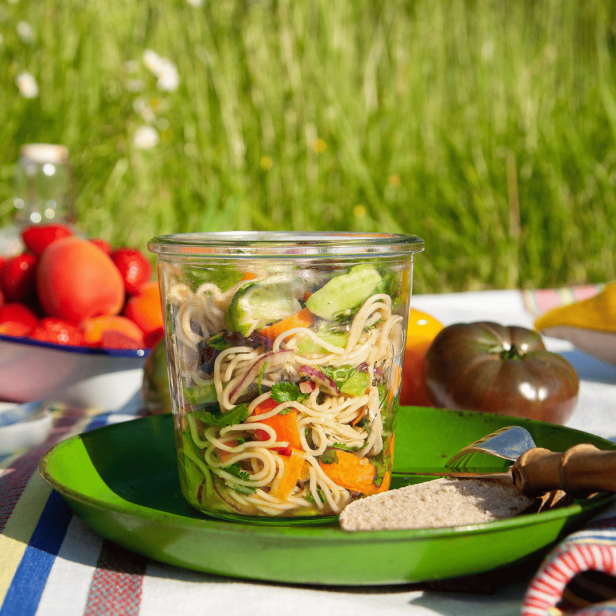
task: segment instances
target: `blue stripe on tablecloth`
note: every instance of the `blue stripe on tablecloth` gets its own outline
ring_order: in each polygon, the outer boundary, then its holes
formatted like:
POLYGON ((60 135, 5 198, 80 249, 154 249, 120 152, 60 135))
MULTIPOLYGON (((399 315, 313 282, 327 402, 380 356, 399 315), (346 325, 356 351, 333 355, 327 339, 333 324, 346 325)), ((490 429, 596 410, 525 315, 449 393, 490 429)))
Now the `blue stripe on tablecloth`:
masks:
POLYGON ((96 416, 88 426, 85 431, 90 431, 107 425, 109 418, 113 413, 108 412, 106 413, 102 413, 96 416))
MULTIPOLYGON (((72 517, 72 511, 58 492, 52 491, 45 506, 22 558, 19 564, 0 610, 0 616, 33 616, 37 609, 53 564, 62 544, 72 517)), ((88 431, 107 425, 110 413, 104 413, 94 417, 84 431, 88 431)))
POLYGON ((25 616, 34 615, 54 561, 66 534, 72 516, 72 512, 62 497, 58 492, 52 491, 33 534, 15 574, 0 611, 0 616, 25 616))

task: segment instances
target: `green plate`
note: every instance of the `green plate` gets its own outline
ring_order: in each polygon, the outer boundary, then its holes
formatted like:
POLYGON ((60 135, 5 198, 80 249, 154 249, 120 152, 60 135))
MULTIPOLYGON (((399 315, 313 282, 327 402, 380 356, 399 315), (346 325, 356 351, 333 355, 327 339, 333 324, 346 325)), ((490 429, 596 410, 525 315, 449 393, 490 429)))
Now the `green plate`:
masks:
MULTIPOLYGON (((172 421, 168 414, 107 426, 59 443, 42 457, 39 468, 44 479, 60 492, 77 515, 97 533, 125 547, 165 563, 214 574, 277 582, 333 585, 396 584, 434 580, 483 572, 510 565, 533 564, 554 544, 614 501, 615 495, 600 496, 559 509, 484 524, 436 529, 348 533, 336 526, 271 526, 223 521, 205 517, 184 502, 177 477, 172 421)), ((463 446, 505 425, 520 425, 528 429, 539 446, 561 451, 579 442, 589 442, 603 449, 616 449, 615 444, 589 434, 546 423, 481 413, 452 411, 405 406, 400 410, 396 443, 395 468, 440 467, 463 446)))

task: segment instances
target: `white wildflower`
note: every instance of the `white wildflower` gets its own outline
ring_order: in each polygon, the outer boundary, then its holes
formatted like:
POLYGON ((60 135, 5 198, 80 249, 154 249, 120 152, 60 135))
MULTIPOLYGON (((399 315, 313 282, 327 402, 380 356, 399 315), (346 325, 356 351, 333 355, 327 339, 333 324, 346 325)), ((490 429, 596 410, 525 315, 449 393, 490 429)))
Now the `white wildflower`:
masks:
POLYGON ((202 6, 203 2, 203 0, 187 0, 187 2, 190 6, 197 7, 202 6))
POLYGON ((18 74, 16 78, 16 84, 22 96, 27 99, 31 99, 36 98, 39 94, 39 87, 34 77, 29 73, 24 71, 18 74))
POLYGON ((161 57, 154 51, 148 48, 143 55, 143 59, 144 63, 149 70, 156 75, 157 75, 160 69, 161 57))
POLYGON ((150 149, 156 146, 159 141, 159 136, 157 131, 152 126, 141 126, 135 133, 133 141, 135 146, 140 149, 150 149))
POLYGON ((19 21, 16 26, 16 31, 18 36, 21 41, 28 44, 32 42, 34 37, 32 28, 28 22, 24 21, 19 21))
POLYGON ((167 91, 174 91, 178 89, 179 83, 179 75, 176 66, 169 60, 165 58, 162 58, 162 64, 161 69, 158 74, 158 78, 157 85, 160 90, 167 91))
POLYGON ((167 91, 176 91, 179 85, 179 75, 175 64, 167 58, 158 55, 155 51, 149 49, 144 52, 143 59, 146 66, 157 78, 157 86, 160 90, 167 91))

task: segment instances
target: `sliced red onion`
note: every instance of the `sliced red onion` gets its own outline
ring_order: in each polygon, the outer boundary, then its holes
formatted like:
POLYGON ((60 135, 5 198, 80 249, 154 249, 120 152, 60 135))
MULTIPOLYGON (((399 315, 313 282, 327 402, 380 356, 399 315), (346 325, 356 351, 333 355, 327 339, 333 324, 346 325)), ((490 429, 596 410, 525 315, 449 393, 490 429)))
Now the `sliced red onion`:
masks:
POLYGON ((272 357, 291 353, 294 351, 288 350, 282 350, 284 351, 270 352, 261 356, 250 368, 245 374, 240 381, 232 391, 229 397, 229 400, 232 404, 250 384, 259 373, 262 367, 265 362, 271 360, 272 357))
POLYGON ((268 348, 273 348, 273 341, 266 337, 261 335, 257 332, 253 332, 248 336, 244 339, 249 343, 250 346, 264 346, 268 348))
POLYGON ((199 361, 199 369, 203 372, 208 375, 213 373, 214 369, 215 360, 219 352, 206 344, 200 344, 201 349, 201 353, 199 361))
POLYGON ((315 383, 312 381, 301 381, 299 384, 299 388, 301 393, 306 394, 310 394, 315 388, 315 383))
MULTIPOLYGON (((368 372, 368 363, 364 362, 357 367, 358 372, 368 372)), ((383 372, 381 368, 382 367, 376 366, 374 368, 374 374, 376 378, 381 377, 383 372)))
POLYGON ((303 365, 298 367, 298 371, 301 376, 306 376, 326 390, 330 393, 337 395, 341 393, 337 386, 336 382, 321 371, 311 366, 303 365))

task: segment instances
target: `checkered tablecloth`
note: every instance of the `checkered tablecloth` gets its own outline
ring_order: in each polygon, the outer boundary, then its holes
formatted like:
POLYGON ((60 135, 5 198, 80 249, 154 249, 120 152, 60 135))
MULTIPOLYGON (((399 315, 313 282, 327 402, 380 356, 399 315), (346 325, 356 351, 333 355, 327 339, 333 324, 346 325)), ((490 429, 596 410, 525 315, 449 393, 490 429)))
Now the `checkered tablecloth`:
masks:
MULTIPOLYGON (((316 613, 359 616, 377 614, 416 616, 432 615, 515 616, 521 613, 526 595, 525 616, 561 613, 548 610, 560 600, 562 576, 558 577, 563 561, 573 572, 572 561, 580 572, 601 561, 609 573, 607 550, 594 550, 597 542, 612 548, 611 520, 595 526, 575 544, 587 546, 568 559, 566 543, 546 563, 535 578, 536 571, 524 571, 518 579, 495 588, 489 594, 448 592, 421 585, 350 588, 328 588, 306 587, 232 579, 184 570, 139 556, 96 535, 73 514, 60 495, 52 490, 37 473, 40 456, 61 439, 114 422, 130 420, 143 412, 134 408, 111 413, 95 413, 63 409, 54 409, 54 425, 47 441, 34 449, 0 459, 0 616, 56 615, 63 616, 137 614, 141 616, 214 614, 262 616, 283 613, 312 616, 316 613), (548 602, 546 588, 556 588, 548 602), (578 555, 590 553, 584 561, 578 555)), ((535 302, 558 301, 558 293, 525 295, 514 291, 416 296, 413 303, 446 323, 490 319, 505 324, 532 325, 535 302)), ((616 440, 616 369, 556 341, 555 346, 573 362, 582 378, 579 403, 568 425, 616 440)), ((571 602, 560 606, 588 616, 591 610, 571 602)), ((605 579, 590 580, 596 592, 605 579)), ((573 599, 580 594, 574 588, 573 599)))

